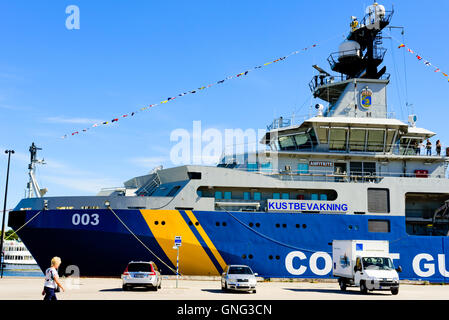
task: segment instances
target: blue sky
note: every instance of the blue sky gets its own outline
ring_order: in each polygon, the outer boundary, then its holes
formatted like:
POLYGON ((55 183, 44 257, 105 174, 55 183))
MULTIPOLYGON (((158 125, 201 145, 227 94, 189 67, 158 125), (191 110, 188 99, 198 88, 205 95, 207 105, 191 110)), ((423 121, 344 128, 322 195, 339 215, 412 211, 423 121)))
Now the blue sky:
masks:
MULTIPOLYGON (((189 1, 53 1, 2 0, 0 4, 0 179, 0 195, 3 200, 6 165, 5 148, 16 150, 11 166, 8 208, 14 207, 23 196, 27 180, 28 147, 33 141, 44 150, 39 154, 46 159, 47 165, 39 168, 38 177, 41 186, 49 189, 48 195, 92 195, 100 188, 118 186, 131 177, 144 174, 160 163, 170 167, 169 152, 174 143, 170 141, 170 132, 180 127, 192 131, 192 121, 201 120, 204 128, 265 128, 275 116, 288 116, 295 110, 300 114, 307 114, 311 103, 308 83, 314 74, 313 63, 330 70, 326 60, 348 33, 350 16, 362 17, 365 8, 372 1, 269 1, 265 0, 189 1), (254 72, 245 77, 229 81, 194 95, 189 95, 142 113, 130 120, 123 121, 63 140, 60 136, 87 127, 97 120, 106 120, 237 73, 285 55, 315 43, 320 44, 317 48, 254 72), (76 4, 80 10, 80 30, 68 30, 65 25, 66 17, 65 7, 76 4)), ((388 92, 389 107, 402 119, 406 119, 405 101, 411 102, 418 117, 418 126, 434 131, 444 145, 449 144, 447 128, 447 80, 419 62, 410 54, 403 55, 396 42, 385 39, 384 45, 388 50, 385 63, 392 76, 388 92), (404 65, 407 69, 408 100, 406 98, 404 65)), ((396 1, 392 25, 406 27, 405 43, 444 71, 449 72, 448 47, 443 31, 447 29, 448 1, 428 1, 423 9, 422 1, 396 1)), ((395 38, 402 39, 398 30, 391 32, 395 38)), ((379 2, 391 9, 392 1, 379 2)))

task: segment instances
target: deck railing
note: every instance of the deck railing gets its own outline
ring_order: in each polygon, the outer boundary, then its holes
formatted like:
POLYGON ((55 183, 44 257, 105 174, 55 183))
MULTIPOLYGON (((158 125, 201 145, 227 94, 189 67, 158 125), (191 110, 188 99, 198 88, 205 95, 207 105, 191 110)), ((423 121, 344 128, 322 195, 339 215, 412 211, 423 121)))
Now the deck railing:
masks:
POLYGON ((272 177, 285 181, 301 181, 324 182, 355 182, 380 183, 385 177, 406 178, 448 178, 444 175, 436 175, 429 173, 414 173, 392 172, 360 172, 354 171, 347 173, 336 173, 324 172, 324 170, 310 170, 307 172, 302 171, 284 170, 279 171, 271 169, 252 170, 248 168, 240 167, 236 170, 240 170, 272 177))

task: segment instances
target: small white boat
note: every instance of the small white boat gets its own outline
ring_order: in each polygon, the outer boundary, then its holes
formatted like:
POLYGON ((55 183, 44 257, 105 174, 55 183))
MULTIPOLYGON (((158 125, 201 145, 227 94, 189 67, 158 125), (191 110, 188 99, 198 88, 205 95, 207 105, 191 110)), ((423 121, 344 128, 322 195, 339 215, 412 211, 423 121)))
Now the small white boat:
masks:
POLYGON ((37 263, 25 246, 23 242, 14 240, 8 240, 4 242, 4 263, 8 269, 13 266, 28 266, 37 265, 37 263))

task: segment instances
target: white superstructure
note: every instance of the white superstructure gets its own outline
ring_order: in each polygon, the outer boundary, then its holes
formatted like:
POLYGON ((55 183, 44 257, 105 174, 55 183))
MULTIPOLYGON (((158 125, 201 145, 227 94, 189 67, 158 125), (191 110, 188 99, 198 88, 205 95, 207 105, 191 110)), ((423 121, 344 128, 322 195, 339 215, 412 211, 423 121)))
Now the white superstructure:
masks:
POLYGON ((32 256, 23 243, 19 241, 13 240, 8 240, 4 242, 4 262, 7 266, 8 264, 13 265, 33 265, 37 264, 37 263, 32 256))

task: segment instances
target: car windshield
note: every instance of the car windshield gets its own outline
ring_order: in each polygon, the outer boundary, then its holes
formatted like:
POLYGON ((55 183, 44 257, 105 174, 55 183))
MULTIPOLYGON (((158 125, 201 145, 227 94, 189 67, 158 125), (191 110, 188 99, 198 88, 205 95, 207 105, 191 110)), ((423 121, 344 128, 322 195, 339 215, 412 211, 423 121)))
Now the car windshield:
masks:
POLYGON ((390 270, 394 269, 394 267, 392 262, 390 258, 382 257, 366 257, 362 258, 363 265, 365 270, 390 270))
POLYGON ((128 272, 152 272, 151 265, 150 263, 130 263, 128 266, 128 272))
POLYGON ((234 266, 236 267, 230 267, 228 274, 249 274, 249 275, 253 274, 252 270, 248 267, 240 267, 234 266))

